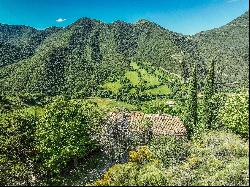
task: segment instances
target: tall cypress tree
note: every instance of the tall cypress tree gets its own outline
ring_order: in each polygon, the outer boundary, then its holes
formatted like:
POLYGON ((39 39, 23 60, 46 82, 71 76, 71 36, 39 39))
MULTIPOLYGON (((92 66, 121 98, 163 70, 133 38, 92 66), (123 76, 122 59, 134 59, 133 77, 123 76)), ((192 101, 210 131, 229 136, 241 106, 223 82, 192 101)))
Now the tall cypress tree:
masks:
POLYGON ((189 81, 189 85, 187 105, 187 111, 186 122, 185 122, 187 125, 188 135, 189 139, 194 133, 197 126, 198 121, 198 117, 197 108, 198 108, 197 101, 197 66, 196 63, 192 69, 191 76, 189 81))
POLYGON ((212 98, 215 92, 215 82, 214 84, 215 76, 215 60, 214 58, 211 62, 208 73, 206 80, 205 88, 204 93, 203 110, 203 122, 206 128, 210 129, 212 126, 212 122, 214 117, 213 110, 212 98))

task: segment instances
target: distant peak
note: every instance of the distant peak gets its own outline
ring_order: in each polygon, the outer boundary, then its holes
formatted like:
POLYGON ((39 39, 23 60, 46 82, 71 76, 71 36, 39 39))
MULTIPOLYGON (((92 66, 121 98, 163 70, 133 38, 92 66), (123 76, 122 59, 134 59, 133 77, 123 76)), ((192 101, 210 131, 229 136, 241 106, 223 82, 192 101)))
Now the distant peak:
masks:
POLYGON ((83 17, 79 19, 73 24, 75 25, 90 24, 90 23, 93 24, 100 24, 101 22, 101 21, 94 19, 92 19, 87 17, 83 17))
POLYGON ((62 27, 51 26, 51 27, 46 28, 44 31, 44 32, 49 33, 51 33, 59 31, 63 29, 62 27))
POLYGON ((117 20, 112 23, 114 24, 129 24, 126 22, 121 20, 117 20))
POLYGON ((45 29, 46 30, 60 30, 62 28, 60 27, 55 26, 51 26, 45 29))
POLYGON ((139 20, 134 24, 139 26, 154 27, 161 27, 159 25, 151 21, 145 19, 141 19, 139 20))
POLYGON ((144 19, 141 19, 137 21, 136 24, 140 24, 151 23, 152 25, 152 22, 148 20, 144 19))

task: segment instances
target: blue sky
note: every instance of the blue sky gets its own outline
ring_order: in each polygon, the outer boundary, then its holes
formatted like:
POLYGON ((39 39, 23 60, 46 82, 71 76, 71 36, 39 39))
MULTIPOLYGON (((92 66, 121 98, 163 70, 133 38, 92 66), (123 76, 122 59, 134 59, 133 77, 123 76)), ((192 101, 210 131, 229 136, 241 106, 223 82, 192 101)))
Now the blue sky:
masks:
POLYGON ((156 23, 170 30, 185 34, 192 34, 224 25, 248 10, 249 2, 248 0, 0 0, 0 23, 10 24, 27 25, 40 29, 44 29, 50 26, 66 26, 72 23, 82 17, 88 17, 100 20, 107 23, 111 23, 117 20, 122 20, 128 22, 133 23, 141 19, 147 19, 156 23))

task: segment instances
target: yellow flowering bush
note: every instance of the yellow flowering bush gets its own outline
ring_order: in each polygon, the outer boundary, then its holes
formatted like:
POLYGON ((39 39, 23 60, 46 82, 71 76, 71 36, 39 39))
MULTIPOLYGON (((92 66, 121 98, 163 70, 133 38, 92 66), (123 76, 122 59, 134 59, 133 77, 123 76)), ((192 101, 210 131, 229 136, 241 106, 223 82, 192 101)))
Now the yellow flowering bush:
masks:
POLYGON ((136 151, 130 151, 129 153, 129 157, 130 161, 135 162, 141 163, 152 160, 153 156, 152 153, 147 146, 143 146, 139 147, 136 151))
POLYGON ((104 174, 102 178, 93 183, 87 185, 91 186, 139 186, 144 185, 164 185, 165 181, 164 172, 161 168, 158 160, 153 159, 153 155, 147 146, 140 146, 137 150, 129 152, 129 162, 122 164, 118 164, 114 165, 104 174))

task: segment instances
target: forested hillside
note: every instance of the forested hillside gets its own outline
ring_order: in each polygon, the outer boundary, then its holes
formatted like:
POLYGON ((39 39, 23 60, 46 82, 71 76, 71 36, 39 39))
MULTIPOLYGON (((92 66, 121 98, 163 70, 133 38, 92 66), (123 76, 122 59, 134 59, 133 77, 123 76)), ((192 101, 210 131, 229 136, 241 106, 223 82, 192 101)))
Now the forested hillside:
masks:
MULTIPOLYGON (((84 18, 79 20, 75 23, 45 39, 36 49, 35 53, 29 57, 17 63, 1 68, 2 91, 10 93, 14 93, 18 91, 31 92, 40 92, 54 94, 68 93, 69 94, 87 91, 86 95, 94 94, 92 88, 95 88, 108 78, 115 79, 123 74, 130 67, 131 59, 139 59, 143 62, 153 64, 158 66, 162 66, 172 72, 180 73, 181 69, 179 66, 175 66, 176 62, 173 56, 182 53, 173 40, 177 37, 171 33, 150 22, 140 22, 134 25, 121 22, 116 22, 112 24, 107 24, 94 20, 84 18)), ((7 62, 4 64, 9 64, 12 62, 7 62)))
POLYGON ((6 65, 14 63, 27 58, 33 55, 35 51, 36 48, 42 43, 45 38, 58 31, 61 28, 53 27, 49 28, 43 31, 37 30, 31 27, 23 26, 8 25, 0 23, 0 67, 6 65))
POLYGON ((153 67, 162 68, 167 72, 181 75, 185 82, 189 74, 191 63, 198 63, 199 79, 201 85, 204 78, 204 74, 206 73, 207 65, 211 59, 216 57, 216 62, 218 70, 218 81, 220 84, 236 82, 246 86, 248 74, 248 26, 247 22, 248 18, 248 12, 231 23, 221 28, 198 34, 193 37, 185 36, 172 32, 146 20, 141 20, 134 24, 131 24, 120 21, 108 24, 95 20, 84 18, 80 19, 71 25, 63 29, 55 28, 50 28, 43 31, 39 31, 29 27, 1 25, 0 29, 1 55, 0 84, 2 93, 32 92, 50 94, 54 95, 59 94, 71 94, 84 93, 89 96, 95 93, 98 86, 108 80, 114 81, 124 74, 129 68, 131 62, 148 63, 153 67), (220 55, 218 50, 223 51, 220 55))
POLYGON ((194 40, 198 42, 198 47, 201 52, 201 54, 205 59, 210 60, 215 57, 218 59, 217 65, 218 67, 217 71, 218 75, 218 79, 221 79, 220 82, 228 85, 231 83, 235 83, 236 84, 231 86, 239 86, 248 85, 249 57, 249 10, 246 13, 224 26, 219 28, 199 33, 194 36, 194 40))

